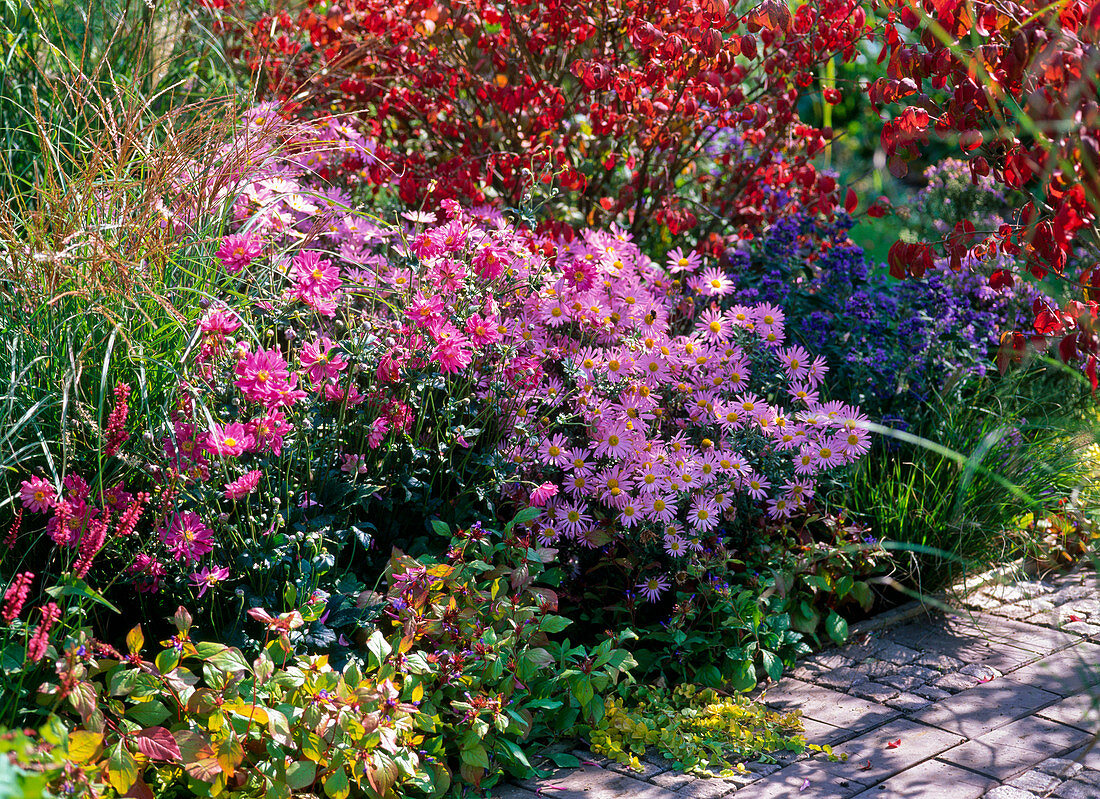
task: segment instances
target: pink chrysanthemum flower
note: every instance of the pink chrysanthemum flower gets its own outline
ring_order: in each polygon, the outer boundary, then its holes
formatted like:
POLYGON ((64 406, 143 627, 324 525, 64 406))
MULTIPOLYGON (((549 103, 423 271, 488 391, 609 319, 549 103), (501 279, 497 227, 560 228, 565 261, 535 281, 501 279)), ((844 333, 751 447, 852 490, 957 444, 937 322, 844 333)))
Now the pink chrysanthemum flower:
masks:
POLYGON ((215 255, 221 262, 223 267, 231 274, 236 274, 240 272, 262 253, 262 243, 258 236, 251 234, 235 234, 224 237, 215 255))
POLYGON ((224 494, 227 500, 238 500, 252 493, 257 489, 262 472, 257 469, 248 472, 236 480, 226 484, 224 494))
POLYGON ((323 336, 318 340, 309 342, 304 345, 299 355, 300 362, 315 387, 338 379, 340 372, 347 368, 347 362, 343 360, 339 352, 333 352, 335 344, 330 338, 323 336))
POLYGON ((558 486, 550 482, 544 482, 533 490, 530 495, 530 504, 535 507, 543 507, 550 499, 558 494, 558 486))
POLYGON ((233 423, 223 426, 215 423, 207 436, 206 447, 210 452, 223 457, 238 457, 255 444, 252 434, 246 430, 245 426, 239 423, 233 423))
POLYGON ((20 498, 24 508, 33 512, 44 512, 53 507, 56 497, 56 492, 52 484, 43 478, 35 476, 22 482, 20 489, 20 498))
POLYGON ((277 349, 261 350, 247 354, 237 365, 235 371, 238 377, 234 385, 242 391, 247 398, 268 407, 278 407, 282 402, 282 394, 291 388, 289 371, 285 360, 277 349))
POLYGON ((177 561, 182 560, 193 562, 198 560, 213 549, 213 534, 196 513, 188 511, 176 514, 168 528, 160 530, 160 537, 165 546, 177 561))

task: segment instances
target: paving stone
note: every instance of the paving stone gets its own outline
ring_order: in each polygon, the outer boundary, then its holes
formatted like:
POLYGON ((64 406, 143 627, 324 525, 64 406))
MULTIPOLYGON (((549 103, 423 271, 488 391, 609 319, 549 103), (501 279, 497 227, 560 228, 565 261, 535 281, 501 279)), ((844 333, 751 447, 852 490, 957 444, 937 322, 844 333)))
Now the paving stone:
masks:
POLYGON ((840 728, 808 718, 802 718, 803 733, 808 743, 820 745, 832 745, 843 740, 853 737, 855 733, 849 730, 840 728))
POLYGON ((831 649, 808 658, 807 662, 813 663, 825 669, 830 670, 851 666, 855 662, 853 658, 843 653, 836 649, 831 649))
POLYGON ((797 709, 802 711, 803 716, 835 727, 856 731, 860 731, 881 723, 898 715, 896 711, 871 702, 797 680, 791 680, 788 689, 775 696, 767 695, 765 704, 785 712, 797 709))
POLYGON ((812 799, 847 799, 866 788, 867 783, 853 779, 848 775, 839 775, 823 769, 824 761, 818 760, 807 760, 788 766, 761 780, 740 790, 734 795, 736 799, 812 799))
POLYGON ((840 776, 854 776, 858 779, 873 784, 929 759, 961 742, 962 738, 955 734, 905 719, 898 719, 836 747, 837 753, 849 755, 847 762, 823 763, 823 768, 840 776), (895 749, 887 745, 897 740, 901 742, 895 749), (870 768, 864 768, 869 760, 870 768))
POLYGON ((732 793, 743 785, 723 778, 707 779, 699 778, 694 780, 678 789, 675 795, 687 799, 717 799, 732 793))
POLYGON ((1059 606, 1078 600, 1089 599, 1094 596, 1095 589, 1091 586, 1078 584, 1072 584, 1059 588, 1047 597, 1054 605, 1059 606))
POLYGON ((1037 715, 1090 732, 1094 732, 1100 729, 1100 708, 1098 708, 1098 698, 1087 693, 1082 693, 1065 699, 1039 711, 1037 715))
POLYGON ((790 671, 790 677, 804 681, 811 680, 817 675, 822 673, 826 670, 815 664, 803 664, 796 667, 790 671))
POLYGON ((913 692, 917 695, 924 697, 933 701, 938 701, 946 698, 952 695, 951 693, 935 686, 927 685, 916 688, 913 692))
POLYGON ((896 688, 901 691, 910 691, 915 688, 924 685, 928 680, 917 677, 906 675, 900 673, 880 678, 880 682, 886 685, 896 688))
POLYGON ((1064 696, 1070 696, 1078 693, 1089 687, 1100 683, 1100 645, 1084 642, 1069 649, 1057 653, 1011 673, 1011 679, 1037 686, 1064 696))
POLYGON ((973 739, 1027 715, 1057 700, 1057 695, 1037 688, 1019 683, 1009 678, 1003 678, 979 685, 959 693, 915 714, 914 719, 973 739))
POLYGON ((952 693, 956 693, 967 690, 974 687, 980 683, 979 679, 958 673, 948 674, 932 683, 933 686, 952 693))
POLYGON ((1084 780, 1078 777, 1064 783, 1055 789, 1053 796, 1063 799, 1096 799, 1100 794, 1100 784, 1084 780))
POLYGON ((932 669, 939 672, 957 671, 967 664, 963 661, 958 659, 938 652, 923 652, 916 662, 916 665, 932 669))
POLYGON ((1048 601, 1029 600, 1018 604, 1009 604, 986 609, 988 613, 1019 621, 1030 620, 1036 613, 1052 609, 1054 605, 1048 601))
POLYGON ((920 651, 895 642, 896 643, 887 643, 875 652, 876 659, 887 661, 899 665, 903 665, 915 662, 921 655, 920 651))
POLYGON ((656 785, 670 790, 675 791, 696 780, 695 776, 681 772, 669 771, 654 776, 650 781, 656 785))
POLYGON ((1080 640, 1077 636, 1062 631, 1015 621, 981 615, 971 619, 971 624, 978 633, 994 641, 1001 641, 1019 649, 1024 649, 1040 654, 1047 654, 1071 645, 1080 640))
POLYGON ((1050 758, 1037 765, 1036 768, 1044 773, 1064 779, 1068 779, 1074 777, 1084 768, 1083 765, 1067 758, 1050 758))
POLYGON ((630 797, 630 799, 674 799, 679 795, 664 788, 641 781, 641 780, 597 767, 588 766, 570 770, 559 770, 546 779, 520 782, 520 786, 537 792, 541 789, 545 794, 549 788, 554 799, 612 799, 616 797, 630 797))
POLYGON ((650 748, 642 758, 646 762, 658 767, 665 771, 675 768, 675 762, 664 757, 650 748))
POLYGON ((1007 780, 1048 758, 1061 755, 1082 744, 1089 737, 1082 731, 1035 716, 1031 716, 1006 725, 943 753, 940 759, 1003 781, 1007 780))
POLYGON ((997 783, 990 778, 967 771, 948 764, 933 760, 922 763, 890 778, 883 783, 856 795, 855 799, 977 799, 997 783))
POLYGON ((573 749, 572 754, 578 758, 583 765, 596 765, 604 767, 611 762, 610 759, 602 755, 597 754, 586 749, 573 749))
POLYGON ((776 763, 766 763, 758 761, 754 761, 745 764, 747 769, 751 772, 763 776, 768 776, 780 770, 782 766, 776 763))
POLYGON ((491 790, 492 799, 538 799, 538 795, 532 791, 513 784, 503 784, 505 785, 494 786, 491 790))
POLYGON ((967 663, 989 663, 1005 672, 1006 667, 1018 666, 1036 658, 1036 654, 1029 650, 1013 646, 1003 641, 995 642, 986 638, 970 624, 964 625, 958 617, 939 617, 932 622, 910 623, 886 632, 893 640, 912 648, 923 650, 924 654, 918 661, 936 654, 949 656, 961 666, 967 663))
POLYGON ((990 666, 983 664, 970 664, 961 669, 959 673, 976 678, 980 682, 985 682, 1003 676, 1002 673, 990 666))
POLYGON ((847 690, 853 686, 868 681, 868 676, 854 668, 845 666, 836 668, 815 675, 812 679, 814 683, 838 690, 847 690))
POLYGON ((1074 761, 1082 765, 1086 771, 1100 771, 1100 745, 1095 745, 1096 741, 1090 741, 1090 743, 1079 749, 1065 755, 1065 759, 1074 761))
POLYGON ((654 776, 668 770, 645 760, 640 760, 641 769, 634 769, 627 765, 616 762, 609 762, 605 768, 636 779, 647 780, 654 776))
POLYGON ((985 799, 1035 799, 1035 795, 1029 792, 1011 786, 1003 785, 994 788, 984 795, 985 799))
POLYGON ((859 643, 852 642, 844 645, 836 650, 839 654, 849 659, 853 664, 867 659, 873 656, 876 651, 883 645, 883 641, 869 636, 867 641, 859 643))
POLYGON ((1008 785, 1037 794, 1047 793, 1060 784, 1063 780, 1036 770, 1030 770, 1022 773, 1007 782, 1008 785))
POLYGON ((1064 623, 1062 629, 1087 637, 1093 637, 1100 634, 1100 625, 1093 624, 1083 621, 1064 623))
POLYGON ((899 690, 895 688, 875 682, 864 682, 852 687, 850 694, 880 703, 899 695, 899 690))
POLYGON ((887 661, 876 660, 872 659, 858 664, 854 667, 869 679, 875 681, 881 681, 882 678, 896 675, 902 667, 897 664, 887 661))
POLYGON ((898 696, 884 702, 888 706, 906 712, 912 712, 920 710, 931 705, 932 701, 928 699, 912 693, 903 693, 898 696))

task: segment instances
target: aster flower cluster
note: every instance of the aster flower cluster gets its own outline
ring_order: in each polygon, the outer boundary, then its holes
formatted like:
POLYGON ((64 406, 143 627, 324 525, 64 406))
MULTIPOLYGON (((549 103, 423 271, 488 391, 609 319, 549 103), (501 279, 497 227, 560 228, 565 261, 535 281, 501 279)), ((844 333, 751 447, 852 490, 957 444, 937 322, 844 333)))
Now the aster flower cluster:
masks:
MULTIPOLYGON (((1002 332, 1028 326, 1033 302, 1039 295, 1029 283, 993 290, 970 258, 959 273, 951 269, 947 259, 939 259, 924 279, 899 283, 886 276, 886 267, 876 267, 847 235, 852 220, 842 218, 829 225, 804 215, 793 214, 777 221, 764 235, 728 253, 738 295, 745 301, 772 303, 786 311, 789 335, 804 346, 826 354, 834 368, 828 380, 829 395, 856 403, 875 420, 903 428, 913 423, 930 398, 949 384, 962 385, 967 377, 983 377, 993 365, 993 356, 1002 332)), ((982 269, 998 268, 1005 256, 999 256, 982 269)))
MULTIPOLYGON (((692 274, 685 287, 641 253, 624 231, 590 231, 562 246, 552 272, 517 312, 521 334, 513 346, 539 364, 529 388, 508 393, 509 422, 519 433, 507 443, 510 458, 538 488, 544 512, 535 524, 543 544, 571 542, 592 548, 617 537, 658 546, 673 559, 686 556, 738 510, 781 520, 801 511, 815 494, 815 479, 823 473, 858 459, 869 447, 863 417, 853 406, 820 401, 819 388, 827 372, 826 363, 800 346, 787 344, 784 313, 776 306, 736 304, 729 275, 716 267, 703 268, 698 258, 672 253, 668 271, 692 274), (548 479, 561 489, 551 497, 545 487, 548 479)), ((656 576, 641 588, 649 598, 658 596, 667 582, 656 576)))

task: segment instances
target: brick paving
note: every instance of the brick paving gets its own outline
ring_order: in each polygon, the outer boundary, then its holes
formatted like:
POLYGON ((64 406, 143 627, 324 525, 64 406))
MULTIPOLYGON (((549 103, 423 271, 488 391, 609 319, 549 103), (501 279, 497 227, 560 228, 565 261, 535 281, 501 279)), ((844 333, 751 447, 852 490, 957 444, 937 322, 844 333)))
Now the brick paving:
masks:
POLYGON ((497 789, 492 796, 507 799, 689 799, 955 799, 1100 799, 1100 581, 1090 569, 1073 573, 987 586, 952 602, 951 612, 932 612, 861 637, 859 642, 815 654, 761 693, 762 702, 780 711, 802 710, 808 744, 831 745, 835 752, 849 754, 848 761, 831 761, 822 754, 781 755, 773 762, 747 763, 748 773, 731 778, 706 778, 680 773, 660 756, 645 757, 643 771, 633 771, 581 751, 582 768, 555 772, 550 778, 497 789))

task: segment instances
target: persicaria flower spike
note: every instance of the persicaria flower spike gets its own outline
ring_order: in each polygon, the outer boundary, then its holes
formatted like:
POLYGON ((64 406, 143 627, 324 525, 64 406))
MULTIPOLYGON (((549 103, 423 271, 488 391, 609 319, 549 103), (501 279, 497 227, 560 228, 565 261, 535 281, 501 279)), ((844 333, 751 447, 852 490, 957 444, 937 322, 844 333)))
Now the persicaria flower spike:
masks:
POLYGON ((5 592, 3 599, 3 608, 0 612, 0 616, 6 624, 11 624, 19 615, 29 595, 30 587, 35 575, 28 571, 17 575, 5 592))

